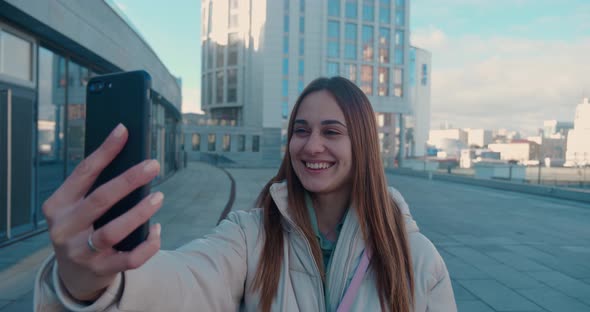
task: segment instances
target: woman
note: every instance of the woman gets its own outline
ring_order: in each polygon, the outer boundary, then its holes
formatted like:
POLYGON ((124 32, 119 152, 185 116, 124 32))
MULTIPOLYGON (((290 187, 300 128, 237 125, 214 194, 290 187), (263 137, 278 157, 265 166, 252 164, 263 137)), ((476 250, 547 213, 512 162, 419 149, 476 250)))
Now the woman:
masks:
POLYGON ((288 151, 277 174, 260 193, 257 203, 261 209, 233 212, 210 235, 192 242, 176 251, 159 251, 159 225, 153 226, 148 240, 129 253, 117 253, 111 247, 148 218, 161 206, 162 196, 158 193, 151 195, 127 213, 104 227, 93 232, 91 222, 132 189, 151 180, 159 169, 157 162, 139 165, 100 188, 86 198, 81 198, 97 175, 125 144, 125 129, 117 128, 98 151, 87 158, 43 206, 56 254, 44 263, 37 278, 35 292, 35 309, 41 311, 57 311, 64 307, 76 311, 280 311, 456 311, 449 275, 442 259, 431 242, 419 232, 402 197, 395 189, 387 187, 380 156, 375 115, 367 98, 359 88, 343 77, 316 79, 303 91, 293 110, 288 128, 288 151))

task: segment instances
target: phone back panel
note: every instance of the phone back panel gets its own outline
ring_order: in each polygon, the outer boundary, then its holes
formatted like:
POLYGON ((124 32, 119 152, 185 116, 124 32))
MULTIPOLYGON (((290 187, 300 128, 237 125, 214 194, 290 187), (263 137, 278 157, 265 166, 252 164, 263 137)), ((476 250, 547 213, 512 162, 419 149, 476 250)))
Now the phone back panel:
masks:
MULTIPOLYGON (((133 71, 94 77, 88 82, 85 142, 85 158, 97 149, 120 122, 128 129, 128 139, 126 145, 113 161, 102 171, 88 193, 90 193, 103 184, 117 177, 131 167, 145 160, 150 158, 150 130, 151 106, 150 97, 151 79, 148 73, 144 71, 133 71), (96 87, 102 83, 102 90, 89 90, 96 87)), ((150 193, 150 185, 146 184, 134 191, 118 202, 106 213, 93 224, 95 228, 101 227, 132 208, 150 193)), ((131 250, 147 238, 149 226, 149 220, 114 247, 118 250, 131 250)))

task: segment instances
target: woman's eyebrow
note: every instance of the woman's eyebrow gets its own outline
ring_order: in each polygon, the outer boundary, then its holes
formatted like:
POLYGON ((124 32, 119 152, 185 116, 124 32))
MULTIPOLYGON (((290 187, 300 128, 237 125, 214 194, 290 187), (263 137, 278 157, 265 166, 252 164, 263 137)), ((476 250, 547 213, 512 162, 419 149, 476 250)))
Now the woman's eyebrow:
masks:
MULTIPOLYGON (((338 124, 346 128, 346 125, 343 123, 337 120, 323 120, 321 123, 321 125, 325 125, 338 124)), ((296 119, 294 122, 294 124, 299 124, 308 125, 308 123, 306 120, 300 119, 296 119)))

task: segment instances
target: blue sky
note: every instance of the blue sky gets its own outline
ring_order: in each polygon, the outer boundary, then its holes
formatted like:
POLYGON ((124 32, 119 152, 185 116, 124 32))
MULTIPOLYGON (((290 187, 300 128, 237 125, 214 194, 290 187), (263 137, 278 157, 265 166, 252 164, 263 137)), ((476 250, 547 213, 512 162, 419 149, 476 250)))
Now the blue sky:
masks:
MULTIPOLYGON (((411 43, 432 52, 432 130, 446 122, 458 127, 509 128, 533 135, 546 119, 573 120, 575 107, 581 100, 583 94, 590 95, 590 28, 590 0, 411 0, 411 43)), ((148 0, 109 0, 116 4, 139 30, 173 74, 183 78, 183 111, 198 111, 200 107, 200 0, 178 0, 167 2, 148 0)))

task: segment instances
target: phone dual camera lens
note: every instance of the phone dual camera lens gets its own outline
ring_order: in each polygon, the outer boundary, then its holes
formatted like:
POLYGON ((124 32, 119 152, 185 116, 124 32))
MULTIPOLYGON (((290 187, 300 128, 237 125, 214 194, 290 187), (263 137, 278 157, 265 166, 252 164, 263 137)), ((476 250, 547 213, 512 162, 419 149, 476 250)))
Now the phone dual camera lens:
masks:
POLYGON ((91 92, 98 92, 102 91, 105 87, 105 83, 101 81, 96 81, 89 84, 88 89, 91 92))

